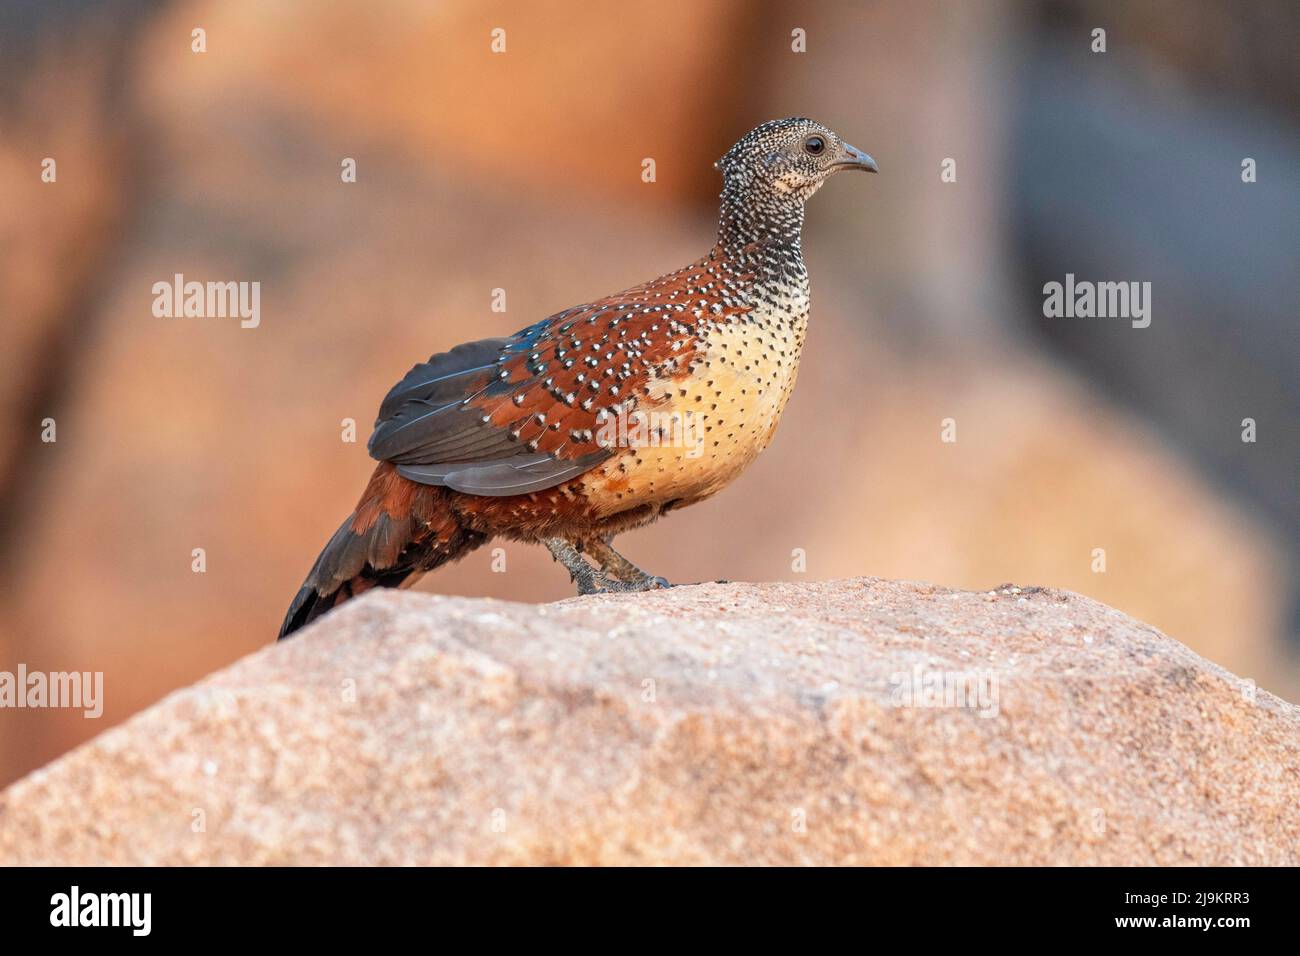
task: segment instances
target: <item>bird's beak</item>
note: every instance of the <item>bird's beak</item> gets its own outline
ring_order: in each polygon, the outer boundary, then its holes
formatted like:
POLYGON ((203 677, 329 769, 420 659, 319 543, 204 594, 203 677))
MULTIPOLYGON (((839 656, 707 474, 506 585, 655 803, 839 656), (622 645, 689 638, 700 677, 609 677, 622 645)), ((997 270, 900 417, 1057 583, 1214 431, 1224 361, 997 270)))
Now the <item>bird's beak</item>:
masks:
POLYGON ((842 157, 832 164, 833 168, 840 169, 856 169, 875 173, 879 171, 876 163, 872 157, 860 150, 846 143, 844 144, 842 157))

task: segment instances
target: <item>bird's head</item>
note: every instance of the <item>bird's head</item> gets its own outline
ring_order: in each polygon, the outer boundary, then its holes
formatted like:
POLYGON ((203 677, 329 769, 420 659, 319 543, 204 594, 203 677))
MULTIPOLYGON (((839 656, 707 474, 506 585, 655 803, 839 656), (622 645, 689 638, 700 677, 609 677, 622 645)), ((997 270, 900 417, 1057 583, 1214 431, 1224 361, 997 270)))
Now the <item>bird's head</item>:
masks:
POLYGON ((839 135, 821 124, 806 118, 788 118, 764 123, 744 135, 714 166, 724 174, 724 191, 742 194, 751 200, 767 198, 773 200, 802 202, 811 197, 832 174, 842 170, 878 171, 875 161, 865 153, 843 141, 839 135))

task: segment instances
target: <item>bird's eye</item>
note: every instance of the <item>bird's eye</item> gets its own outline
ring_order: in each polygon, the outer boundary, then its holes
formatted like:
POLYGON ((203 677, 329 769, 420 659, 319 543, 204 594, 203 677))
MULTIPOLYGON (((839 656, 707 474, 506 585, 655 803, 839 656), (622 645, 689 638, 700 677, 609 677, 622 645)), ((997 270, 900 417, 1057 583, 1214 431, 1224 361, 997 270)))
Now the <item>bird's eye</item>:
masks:
POLYGON ((805 150, 811 155, 816 156, 822 153, 825 148, 825 141, 819 136, 811 136, 805 141, 804 146, 805 150))

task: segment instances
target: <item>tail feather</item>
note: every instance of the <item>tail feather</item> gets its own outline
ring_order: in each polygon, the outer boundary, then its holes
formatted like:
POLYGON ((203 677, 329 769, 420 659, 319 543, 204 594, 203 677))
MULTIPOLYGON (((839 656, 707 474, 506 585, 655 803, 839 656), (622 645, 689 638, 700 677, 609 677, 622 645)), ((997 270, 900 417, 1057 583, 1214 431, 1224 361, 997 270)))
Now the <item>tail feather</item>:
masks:
POLYGON ((380 465, 354 513, 338 529, 324 547, 286 613, 278 638, 284 639, 339 604, 374 587, 396 588, 439 566, 462 557, 488 540, 487 536, 464 527, 447 505, 445 489, 416 485, 396 474, 391 465, 380 465))

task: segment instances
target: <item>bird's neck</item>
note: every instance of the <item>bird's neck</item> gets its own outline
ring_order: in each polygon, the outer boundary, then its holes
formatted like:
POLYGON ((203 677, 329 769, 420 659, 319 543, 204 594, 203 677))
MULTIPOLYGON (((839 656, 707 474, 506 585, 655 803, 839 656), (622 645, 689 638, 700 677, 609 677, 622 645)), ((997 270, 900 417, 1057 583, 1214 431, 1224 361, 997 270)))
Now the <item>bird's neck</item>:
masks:
POLYGON ((793 197, 776 195, 755 195, 729 185, 723 192, 717 243, 728 259, 747 268, 757 283, 782 285, 806 280, 806 270, 802 259, 801 236, 804 219, 804 202, 793 197))

